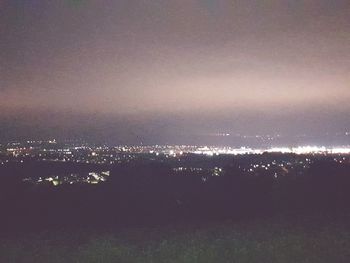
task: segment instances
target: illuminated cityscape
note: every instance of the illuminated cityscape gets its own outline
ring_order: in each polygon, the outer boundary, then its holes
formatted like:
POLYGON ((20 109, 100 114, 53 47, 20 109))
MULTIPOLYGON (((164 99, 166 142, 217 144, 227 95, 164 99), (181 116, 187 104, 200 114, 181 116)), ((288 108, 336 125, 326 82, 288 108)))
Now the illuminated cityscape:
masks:
POLYGON ((55 140, 50 140, 46 141, 11 142, 6 144, 0 144, 2 163, 9 161, 15 161, 19 162, 32 159, 38 159, 44 161, 80 162, 85 163, 112 164, 134 159, 139 154, 149 154, 152 156, 164 156, 168 158, 180 156, 184 154, 215 155, 239 155, 273 153, 287 154, 287 153, 300 155, 304 154, 319 155, 325 155, 350 154, 350 146, 339 146, 335 147, 315 146, 279 147, 260 148, 242 147, 238 148, 232 147, 181 145, 127 145, 111 146, 106 144, 100 145, 78 142, 59 142, 55 140))
POLYGON ((233 263, 350 263, 350 0, 261 1, 245 0, 0 0, 0 263, 233 263))
POLYGON ((252 175, 259 174, 263 171, 268 172, 275 177, 293 174, 303 174, 314 161, 324 158, 329 159, 336 163, 350 164, 350 147, 343 146, 339 147, 310 146, 288 147, 272 147, 264 149, 257 149, 245 147, 238 148, 230 147, 206 146, 172 145, 145 145, 131 146, 125 145, 119 146, 99 145, 78 141, 60 141, 54 139, 45 141, 34 141, 12 142, 1 145, 0 158, 0 166, 7 167, 12 164, 25 165, 33 162, 79 164, 87 166, 82 171, 60 172, 54 171, 41 175, 23 178, 23 181, 38 184, 48 183, 54 185, 83 183, 96 184, 107 180, 113 167, 124 164, 151 163, 161 163, 169 165, 175 174, 199 174, 205 182, 208 176, 219 176, 225 174, 225 166, 235 163, 241 172, 252 175))

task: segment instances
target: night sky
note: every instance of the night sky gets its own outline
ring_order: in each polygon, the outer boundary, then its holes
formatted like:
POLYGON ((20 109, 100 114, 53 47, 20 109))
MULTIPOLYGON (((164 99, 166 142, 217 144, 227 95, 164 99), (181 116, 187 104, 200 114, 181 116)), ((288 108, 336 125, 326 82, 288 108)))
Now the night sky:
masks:
MULTIPOLYGON (((280 134, 294 138, 285 143, 300 143, 293 137, 306 135, 313 139, 309 142, 332 143, 325 135, 350 132, 350 1, 324 0, 295 1, 203 0, 114 0, 41 1, 37 0, 0 0, 0 138, 59 137, 87 137, 121 143, 216 143, 215 133, 223 133, 252 135, 257 134, 280 134)), ((239 141, 231 136, 221 143, 233 144, 239 141)))

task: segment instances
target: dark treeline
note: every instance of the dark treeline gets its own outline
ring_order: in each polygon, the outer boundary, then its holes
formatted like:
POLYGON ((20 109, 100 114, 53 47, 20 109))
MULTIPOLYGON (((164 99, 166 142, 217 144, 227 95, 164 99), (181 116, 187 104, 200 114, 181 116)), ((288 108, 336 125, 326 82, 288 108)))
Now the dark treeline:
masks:
MULTIPOLYGON (((289 175, 276 178, 267 171, 254 176, 244 174, 234 165, 230 165, 224 168, 224 173, 220 176, 210 176, 204 172, 200 174, 186 173, 177 174, 167 165, 156 163, 119 165, 112 168, 109 180, 95 185, 85 184, 80 184, 52 186, 51 184, 30 184, 22 181, 24 175, 29 176, 35 171, 30 168, 22 169, 12 167, 1 170, 0 199, 0 226, 4 229, 29 229, 68 226, 86 226, 97 227, 127 225, 136 225, 170 223, 177 221, 196 221, 263 217, 278 213, 302 214, 307 213, 327 213, 335 216, 347 212, 350 199, 350 169, 349 164, 340 164, 328 161, 317 161, 302 175, 289 175)), ((44 164, 40 169, 53 169, 51 165, 44 164)), ((53 167, 56 171, 64 168, 53 167)))

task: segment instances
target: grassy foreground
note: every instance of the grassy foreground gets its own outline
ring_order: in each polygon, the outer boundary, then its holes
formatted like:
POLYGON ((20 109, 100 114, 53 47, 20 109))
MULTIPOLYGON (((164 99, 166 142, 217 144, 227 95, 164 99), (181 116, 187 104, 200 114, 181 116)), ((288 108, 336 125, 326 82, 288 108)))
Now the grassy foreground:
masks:
POLYGON ((311 262, 337 262, 350 262, 350 229, 347 224, 336 222, 331 223, 327 222, 320 223, 311 218, 300 220, 287 221, 282 219, 266 220, 260 220, 236 223, 231 222, 200 225, 192 224, 188 226, 178 225, 174 227, 136 228, 108 231, 81 230, 67 231, 43 231, 39 233, 12 235, 8 237, 0 237, 0 262, 10 263, 15 262, 36 263, 45 262, 79 262, 83 263, 96 262, 111 262, 115 263, 140 262, 158 262, 162 263, 181 262, 231 262, 248 263, 257 262, 279 263, 286 262, 296 263, 311 262))

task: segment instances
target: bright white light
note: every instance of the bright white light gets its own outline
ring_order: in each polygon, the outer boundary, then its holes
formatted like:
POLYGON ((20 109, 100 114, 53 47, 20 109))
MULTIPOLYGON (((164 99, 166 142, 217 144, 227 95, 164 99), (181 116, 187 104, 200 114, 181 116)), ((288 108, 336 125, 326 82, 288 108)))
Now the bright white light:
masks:
POLYGON ((303 154, 318 153, 326 153, 327 151, 326 147, 309 146, 302 146, 304 147, 300 147, 294 148, 292 149, 293 153, 299 154, 303 154))
POLYGON ((334 148, 329 151, 333 154, 350 154, 350 148, 334 148))
POLYGON ((278 147, 274 148, 272 148, 268 150, 267 151, 267 152, 272 153, 292 153, 292 149, 285 147, 276 148, 278 147))
POLYGON ((276 147, 265 149, 255 149, 243 147, 239 148, 221 147, 223 148, 217 147, 210 147, 207 146, 198 148, 194 151, 192 153, 211 156, 219 154, 239 155, 250 154, 263 154, 264 152, 271 153, 283 153, 306 154, 350 154, 350 148, 327 148, 323 146, 300 146, 291 148, 287 147, 276 147))

